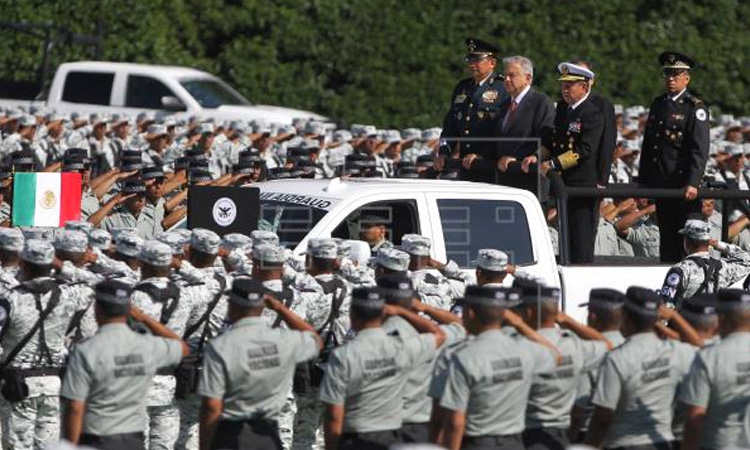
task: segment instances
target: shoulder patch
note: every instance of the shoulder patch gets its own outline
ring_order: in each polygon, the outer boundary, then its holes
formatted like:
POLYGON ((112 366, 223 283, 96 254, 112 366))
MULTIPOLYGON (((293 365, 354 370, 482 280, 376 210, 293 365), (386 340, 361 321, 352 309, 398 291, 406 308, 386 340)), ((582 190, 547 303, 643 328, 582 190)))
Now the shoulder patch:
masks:
POLYGON ((675 287, 678 286, 681 278, 680 274, 676 273, 671 273, 667 275, 666 284, 669 286, 675 287))
POLYGON ((702 122, 707 120, 708 116, 707 112, 704 108, 700 108, 696 110, 695 115, 695 116, 697 120, 702 122))

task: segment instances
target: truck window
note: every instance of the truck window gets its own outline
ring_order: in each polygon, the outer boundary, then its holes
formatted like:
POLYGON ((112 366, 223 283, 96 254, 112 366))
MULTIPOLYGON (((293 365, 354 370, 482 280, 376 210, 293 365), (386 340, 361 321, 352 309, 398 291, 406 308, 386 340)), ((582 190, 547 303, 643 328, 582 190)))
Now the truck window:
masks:
POLYGON ((386 239, 395 245, 400 245, 402 236, 411 233, 420 233, 417 206, 415 200, 397 200, 372 203, 359 208, 353 212, 332 232, 331 236, 335 238, 359 240, 359 220, 361 216, 376 216, 384 220, 386 227, 386 239))
POLYGON ((479 250, 485 248, 499 249, 507 253, 512 264, 532 263, 534 259, 527 218, 522 205, 515 201, 467 199, 438 199, 437 203, 443 230, 443 235, 446 247, 447 257, 454 260, 463 268, 473 267, 472 261, 476 259, 479 250))
POLYGON ((62 97, 62 101, 74 103, 92 104, 99 105, 109 105, 114 77, 114 73, 100 72, 69 72, 66 77, 62 97))
POLYGON ((126 107, 150 109, 163 109, 161 99, 165 96, 176 96, 171 90, 160 81, 152 77, 137 75, 130 75, 128 78, 125 102, 126 107))
POLYGON ((220 81, 209 79, 183 79, 178 81, 203 108, 217 108, 223 105, 249 105, 249 102, 220 81))

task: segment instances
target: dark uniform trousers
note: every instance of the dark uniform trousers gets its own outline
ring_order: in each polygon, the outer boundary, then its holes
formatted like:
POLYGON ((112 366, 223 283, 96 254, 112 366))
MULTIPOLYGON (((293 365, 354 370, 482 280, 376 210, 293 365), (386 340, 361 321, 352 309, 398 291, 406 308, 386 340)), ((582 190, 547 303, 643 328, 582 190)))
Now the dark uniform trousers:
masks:
POLYGON ((516 435, 496 436, 480 436, 476 437, 464 436, 461 448, 463 450, 488 450, 492 449, 503 450, 524 450, 523 440, 521 434, 516 435))
POLYGON ((356 433, 344 433, 340 439, 338 449, 341 450, 388 450, 390 446, 401 442, 400 430, 383 431, 356 433))
POLYGON ((429 443, 429 423, 403 423, 401 430, 401 434, 402 442, 407 443, 429 443))
MULTIPOLYGON (((645 130, 639 169, 639 184, 652 188, 684 189, 686 185, 699 187, 704 174, 709 148, 709 131, 708 112, 705 105, 689 92, 685 92, 675 101, 668 95, 661 95, 652 101, 645 130)), ((662 262, 675 263, 684 257, 682 236, 677 233, 688 218, 698 218, 701 203, 697 201, 687 202, 679 199, 655 200, 660 236, 660 258, 662 262)))
MULTIPOLYGON (((603 113, 587 98, 574 110, 559 107, 555 119, 555 126, 550 157, 561 172, 561 177, 566 186, 585 187, 595 187, 598 179, 596 154, 598 154, 604 128, 603 113)), ((571 263, 588 263, 593 261, 595 240, 598 221, 597 199, 581 197, 569 197, 568 202, 568 211, 567 230, 569 238, 570 258, 571 263)))
POLYGON ((606 448, 606 450, 673 450, 672 442, 661 442, 645 445, 631 446, 612 448, 606 448))
POLYGON ((277 422, 268 420, 236 421, 223 420, 218 424, 211 447, 214 450, 281 450, 282 448, 277 422))
POLYGON ((101 436, 90 434, 83 434, 79 441, 79 446, 86 446, 100 450, 145 450, 145 438, 143 433, 125 433, 120 434, 101 436))
POLYGON ((559 428, 534 428, 523 431, 523 441, 524 447, 528 450, 564 450, 570 443, 567 433, 567 430, 559 428))

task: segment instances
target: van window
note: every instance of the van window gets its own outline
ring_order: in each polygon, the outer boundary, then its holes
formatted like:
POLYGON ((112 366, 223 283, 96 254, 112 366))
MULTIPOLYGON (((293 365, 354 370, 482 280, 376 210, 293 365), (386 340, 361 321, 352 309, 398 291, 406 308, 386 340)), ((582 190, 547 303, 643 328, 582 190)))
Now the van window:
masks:
POLYGON ((114 73, 98 72, 69 72, 66 77, 63 89, 62 100, 66 102, 77 103, 101 105, 109 105, 114 77, 114 73))
POLYGON ((373 216, 384 223, 386 231, 386 239, 395 245, 400 245, 402 236, 411 233, 420 233, 416 200, 394 200, 372 203, 359 208, 353 212, 332 232, 331 236, 335 238, 360 240, 360 217, 369 222, 373 216))
POLYGON ((507 253, 511 264, 523 264, 535 262, 526 214, 521 204, 515 201, 467 199, 438 199, 437 203, 443 230, 443 234, 448 258, 453 260, 463 268, 473 267, 472 261, 476 259, 479 250, 486 248, 498 249, 507 253))
POLYGON ((126 107, 150 109, 163 109, 161 99, 165 96, 176 96, 171 90, 160 81, 152 77, 136 75, 130 75, 128 78, 125 102, 126 107))

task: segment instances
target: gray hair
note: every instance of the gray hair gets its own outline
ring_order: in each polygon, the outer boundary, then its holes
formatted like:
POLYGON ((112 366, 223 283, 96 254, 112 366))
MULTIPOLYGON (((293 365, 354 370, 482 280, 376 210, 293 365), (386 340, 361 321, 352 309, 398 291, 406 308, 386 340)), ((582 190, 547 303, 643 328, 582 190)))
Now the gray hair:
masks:
POLYGON ((504 67, 513 64, 518 64, 526 74, 528 74, 533 78, 533 64, 531 60, 523 56, 511 56, 503 59, 503 63, 504 67))

